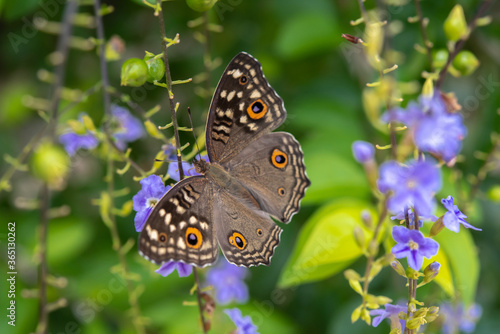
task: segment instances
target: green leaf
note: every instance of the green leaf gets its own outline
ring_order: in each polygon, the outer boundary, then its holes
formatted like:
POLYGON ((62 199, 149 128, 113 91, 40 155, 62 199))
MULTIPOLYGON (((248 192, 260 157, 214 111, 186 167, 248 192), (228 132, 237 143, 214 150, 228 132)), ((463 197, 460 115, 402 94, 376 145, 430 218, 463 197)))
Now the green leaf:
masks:
POLYGON ((360 167, 351 159, 347 160, 340 156, 327 150, 309 152, 308 148, 304 147, 306 167, 308 175, 311 181, 311 186, 307 191, 304 199, 304 203, 318 203, 338 197, 362 197, 370 194, 364 173, 360 167))
MULTIPOLYGON (((445 253, 449 261, 452 270, 456 288, 463 301, 467 306, 474 302, 478 281, 480 268, 478 254, 477 250, 471 235, 470 231, 462 227, 459 234, 445 229, 434 238, 440 245, 441 250, 445 253)), ((440 271, 437 277, 441 275, 440 271)))
POLYGON ((48 259, 50 264, 53 265, 62 263, 76 259, 85 249, 93 239, 92 224, 77 217, 70 216, 64 218, 56 219, 50 222, 47 248, 48 250, 48 259))
POLYGON ((295 59, 315 54, 327 50, 331 50, 340 43, 340 38, 334 38, 339 35, 338 28, 336 27, 334 17, 327 12, 311 12, 309 13, 302 13, 288 20, 284 25, 277 38, 277 42, 276 47, 278 52, 283 58, 290 59, 295 59))
POLYGON ((353 236, 353 231, 356 226, 360 227, 365 234, 366 240, 370 240, 373 234, 365 227, 361 220, 362 211, 367 210, 371 213, 373 220, 376 221, 374 212, 370 204, 355 200, 338 200, 319 209, 309 220, 300 232, 296 246, 280 278, 279 286, 288 287, 318 280, 328 277, 340 271, 358 258, 362 253, 353 236))

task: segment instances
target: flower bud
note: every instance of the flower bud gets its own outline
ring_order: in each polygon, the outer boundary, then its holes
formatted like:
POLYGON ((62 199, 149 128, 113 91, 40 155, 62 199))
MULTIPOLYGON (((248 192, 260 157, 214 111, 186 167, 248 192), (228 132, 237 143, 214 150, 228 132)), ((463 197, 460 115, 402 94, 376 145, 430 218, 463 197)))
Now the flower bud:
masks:
POLYGON ((359 274, 355 271, 352 269, 348 269, 344 271, 344 277, 348 280, 361 280, 361 278, 359 274))
POLYGON ((366 245, 365 244, 366 241, 365 236, 362 229, 358 226, 355 226, 353 231, 353 235, 356 243, 360 249, 364 250, 366 245))
POLYGON ((425 318, 425 320, 429 323, 435 320, 439 315, 439 307, 435 306, 430 306, 432 307, 429 307, 427 314, 425 318))
POLYGON ((362 305, 358 307, 353 311, 353 313, 351 315, 351 321, 352 323, 356 322, 359 318, 361 314, 362 306, 362 305))
POLYGON ((121 73, 121 85, 126 86, 139 87, 145 83, 148 75, 148 67, 144 61, 144 60, 136 58, 131 58, 124 62, 122 66, 121 73))
POLYGON ((390 263, 390 264, 393 269, 400 275, 404 277, 406 277, 406 273, 404 268, 401 263, 397 260, 395 260, 390 263))
POLYGON ((370 143, 363 141, 357 140, 359 141, 355 141, 352 145, 352 149, 353 155, 356 161, 360 163, 365 163, 373 159, 375 153, 375 149, 373 145, 370 143))
POLYGON ((63 149, 49 142, 44 142, 38 146, 31 158, 30 165, 32 171, 35 176, 44 181, 53 189, 60 189, 64 183, 64 179, 70 168, 70 158, 63 149))
POLYGON ((155 82, 153 81, 158 81, 162 79, 165 73, 165 65, 162 58, 155 58, 155 55, 151 53, 147 52, 143 60, 145 61, 148 68, 148 73, 147 78, 146 80, 151 83, 155 82))
POLYGON ((449 53, 446 49, 439 49, 433 53, 433 67, 437 69, 440 69, 444 67, 448 59, 449 53))
POLYGON ((466 76, 472 74, 476 69, 479 65, 479 61, 472 52, 465 50, 459 52, 453 61, 452 64, 455 69, 458 70, 461 75, 466 76))
POLYGON ((410 267, 409 266, 406 270, 406 277, 410 279, 418 279, 418 277, 422 275, 420 272, 415 270, 410 267))
POLYGON ((487 195, 490 200, 494 202, 500 202, 500 185, 493 185, 488 191, 487 195))
POLYGON ((431 237, 435 236, 445 227, 443 221, 443 216, 442 216, 438 218, 431 228, 430 232, 429 233, 429 237, 431 237))
POLYGON ((462 6, 460 5, 455 5, 451 11, 449 15, 445 21, 443 26, 445 34, 448 40, 452 41, 456 41, 466 36, 468 32, 467 24, 462 6))
POLYGON ((203 12, 207 11, 213 7, 218 0, 186 0, 187 5, 192 9, 199 12, 203 12))

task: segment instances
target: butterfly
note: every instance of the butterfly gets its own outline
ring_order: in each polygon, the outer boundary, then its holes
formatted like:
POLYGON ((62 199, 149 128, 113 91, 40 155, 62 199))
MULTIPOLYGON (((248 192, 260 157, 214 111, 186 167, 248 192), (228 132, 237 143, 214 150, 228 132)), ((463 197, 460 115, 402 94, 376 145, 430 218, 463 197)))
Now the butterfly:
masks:
POLYGON ((213 96, 206 126, 206 145, 209 161, 195 159, 194 166, 199 175, 187 178, 177 183, 160 199, 151 212, 139 237, 139 251, 142 256, 157 264, 172 261, 179 261, 201 267, 215 263, 219 253, 219 245, 228 262, 240 266, 268 265, 280 240, 281 229, 270 217, 287 224, 299 209, 301 200, 310 183, 306 173, 300 144, 291 134, 284 132, 271 132, 284 122, 287 115, 282 100, 270 86, 263 73, 261 64, 249 54, 242 52, 235 56, 224 71, 213 96))

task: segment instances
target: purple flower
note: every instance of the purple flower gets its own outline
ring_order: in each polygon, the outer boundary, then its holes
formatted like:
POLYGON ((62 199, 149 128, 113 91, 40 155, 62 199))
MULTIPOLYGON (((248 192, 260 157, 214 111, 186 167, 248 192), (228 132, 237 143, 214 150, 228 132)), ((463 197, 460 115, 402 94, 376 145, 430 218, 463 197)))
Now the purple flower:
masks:
POLYGON ((171 261, 169 262, 163 263, 160 268, 155 271, 157 273, 165 277, 169 275, 170 275, 176 268, 178 273, 179 277, 185 277, 189 276, 192 272, 192 266, 184 263, 182 262, 171 261))
POLYGON ((229 304, 230 302, 235 301, 238 303, 244 303, 249 299, 248 288, 244 281, 244 279, 248 273, 246 268, 236 266, 224 259, 216 266, 211 268, 207 273, 206 277, 208 285, 212 285, 215 290, 215 297, 218 302, 223 305, 229 304))
POLYGON ((116 121, 115 128, 113 132, 113 136, 116 142, 116 146, 122 150, 126 148, 126 143, 135 141, 141 137, 145 134, 141 121, 136 118, 125 108, 121 107, 117 105, 111 105, 111 113, 116 121))
POLYGON ((383 193, 393 192, 392 196, 388 199, 387 206, 389 210, 394 213, 398 213, 407 208, 412 208, 417 211, 419 216, 429 216, 432 214, 435 204, 433 196, 441 187, 441 177, 439 169, 433 164, 427 161, 410 161, 407 166, 402 165, 394 161, 388 161, 381 165, 379 176, 377 183, 379 190, 383 193))
POLYGON ((352 145, 352 149, 353 155, 356 161, 360 163, 365 163, 371 160, 373 160, 375 154, 375 150, 374 146, 370 143, 363 141, 355 141, 352 145))
MULTIPOLYGON (((91 149, 96 148, 99 142, 97 138, 91 133, 87 131, 82 134, 78 134, 71 130, 59 136, 59 142, 62 144, 69 155, 72 156, 76 153, 77 150, 81 148, 86 149, 91 149)), ((83 127, 83 116, 87 116, 84 112, 79 115, 79 120, 83 127)))
MULTIPOLYGON (((168 167, 168 173, 171 179, 178 181, 180 180, 180 176, 178 168, 178 163, 175 161, 170 163, 168 167)), ((193 164, 191 164, 187 162, 182 162, 183 171, 186 177, 187 176, 191 176, 200 175, 200 174, 196 172, 194 167, 193 164)), ((208 157, 205 155, 200 158, 208 162, 208 157)))
POLYGON ((161 197, 172 187, 168 186, 165 186, 162 180, 159 176, 153 174, 145 178, 140 181, 142 188, 133 198, 133 208, 137 213, 134 219, 136 229, 139 233, 142 230, 147 219, 153 208, 161 197))
POLYGON ((482 229, 477 228, 471 225, 465 221, 466 216, 458 209, 457 205, 453 204, 454 200, 452 196, 448 196, 446 199, 442 198, 441 202, 448 211, 444 214, 443 219, 443 224, 450 230, 454 232, 458 233, 460 229, 460 224, 467 228, 470 228, 476 230, 482 231, 482 229))
POLYGON ((391 250, 391 251, 397 259, 405 257, 407 258, 408 264, 411 268, 417 271, 421 269, 423 262, 423 257, 430 258, 438 253, 439 245, 436 241, 429 238, 425 238, 421 232, 417 230, 410 230, 403 226, 394 226, 392 232, 393 238, 397 243, 391 250))
POLYGON ((81 148, 86 149, 93 149, 98 145, 98 141, 96 137, 92 134, 87 132, 86 134, 77 134, 73 132, 69 132, 62 134, 59 138, 59 142, 62 144, 69 155, 72 156, 76 153, 77 150, 81 148))
POLYGON ((380 309, 372 310, 370 311, 370 315, 376 315, 372 323, 373 327, 377 327, 384 319, 389 319, 391 323, 391 328, 395 328, 398 320, 400 325, 401 333, 403 333, 405 329, 406 325, 406 321, 402 319, 399 319, 398 314, 401 312, 407 313, 407 307, 399 305, 385 304, 385 310, 380 309))
POLYGON ((462 146, 462 141, 467 134, 467 130, 463 123, 463 118, 460 114, 448 112, 440 92, 436 91, 432 98, 421 96, 418 103, 414 102, 410 102, 406 109, 400 108, 393 109, 383 116, 383 121, 397 121, 407 125, 412 134, 415 145, 422 151, 428 152, 441 158, 448 163, 458 155, 462 146))
MULTIPOLYGON (((425 220, 436 221, 437 219, 436 215, 424 216, 419 215, 419 227, 420 229, 423 225, 423 221, 425 220)), ((408 213, 409 223, 410 226, 414 226, 415 217, 414 213, 412 209, 408 209, 408 213)), ((404 210, 402 210, 396 215, 391 217, 392 220, 400 220, 402 221, 406 219, 404 212, 404 210)))
POLYGON ((237 327, 237 334, 258 334, 257 327, 253 323, 250 317, 251 316, 245 316, 243 317, 241 312, 238 308, 235 308, 231 309, 225 309, 224 311, 231 319, 235 324, 237 327))
POLYGON ((463 306, 465 305, 461 304, 454 306, 447 303, 440 306, 440 313, 444 318, 443 333, 447 334, 451 334, 458 333, 459 330, 466 333, 473 333, 475 329, 475 325, 481 316, 482 314, 482 309, 480 305, 476 304, 471 305, 466 311, 463 306))

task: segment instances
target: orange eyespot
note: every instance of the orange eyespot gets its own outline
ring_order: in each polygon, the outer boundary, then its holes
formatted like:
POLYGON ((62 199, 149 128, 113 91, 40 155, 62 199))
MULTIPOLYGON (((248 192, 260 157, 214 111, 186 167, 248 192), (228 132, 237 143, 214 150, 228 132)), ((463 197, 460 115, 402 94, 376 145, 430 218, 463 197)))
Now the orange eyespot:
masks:
POLYGON ((263 117, 267 112, 268 109, 266 104, 260 99, 258 99, 248 106, 247 111, 248 115, 253 119, 259 119, 263 117))
POLYGON ((246 85, 248 82, 249 81, 247 76, 243 74, 243 76, 242 74, 239 78, 239 83, 242 85, 246 85))
POLYGON ((240 233, 236 232, 234 232, 229 238, 229 240, 230 244, 236 247, 241 250, 245 248, 247 244, 246 240, 240 233))
POLYGON ((196 249, 200 248, 203 240, 203 237, 201 233, 197 228, 189 227, 188 227, 186 231, 186 243, 188 247, 196 249))
POLYGON ((162 233, 159 234, 158 238, 159 242, 164 243, 167 241, 167 234, 162 232, 162 233))
POLYGON ((262 236, 263 234, 263 233, 262 229, 258 228, 256 231, 259 236, 262 236))
POLYGON ((271 161, 274 166, 281 169, 285 167, 287 164, 287 154, 284 152, 278 149, 274 149, 274 150, 272 153, 271 161))
POLYGON ((281 186, 278 190, 278 193, 280 196, 284 196, 285 194, 285 189, 282 187, 281 186))

